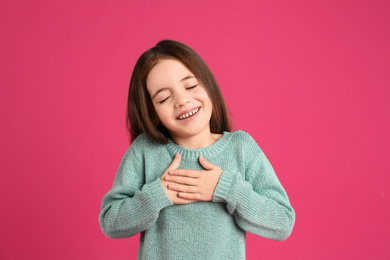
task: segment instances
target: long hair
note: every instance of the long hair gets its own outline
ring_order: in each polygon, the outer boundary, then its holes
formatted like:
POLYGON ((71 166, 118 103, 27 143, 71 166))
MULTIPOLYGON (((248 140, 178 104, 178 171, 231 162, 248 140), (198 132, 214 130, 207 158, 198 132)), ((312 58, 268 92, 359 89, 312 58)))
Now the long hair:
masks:
POLYGON ((130 134, 131 143, 139 134, 144 133, 151 139, 162 144, 167 143, 170 137, 169 131, 161 124, 155 110, 149 93, 147 89, 146 82, 149 73, 158 62, 163 59, 174 59, 179 61, 192 72, 197 79, 204 87, 213 105, 210 123, 210 132, 220 134, 224 131, 230 131, 231 128, 228 115, 228 110, 219 87, 211 71, 202 59, 193 49, 182 43, 171 40, 164 40, 157 43, 157 45, 143 53, 137 61, 132 74, 129 87, 127 109, 127 127, 130 134))

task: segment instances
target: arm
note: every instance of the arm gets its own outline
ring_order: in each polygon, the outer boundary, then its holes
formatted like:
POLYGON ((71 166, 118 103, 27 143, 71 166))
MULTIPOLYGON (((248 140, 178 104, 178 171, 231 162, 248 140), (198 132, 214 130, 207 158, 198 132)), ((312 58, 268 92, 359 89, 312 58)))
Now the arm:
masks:
POLYGON ((101 228, 104 234, 111 238, 126 238, 134 235, 149 228, 157 220, 160 210, 173 204, 166 194, 159 178, 149 184, 144 184, 144 170, 142 162, 142 157, 136 153, 133 144, 126 153, 123 158, 119 168, 112 188, 103 198, 99 220, 101 228))
POLYGON ((272 167, 262 151, 256 144, 255 153, 251 153, 254 157, 247 153, 248 157, 251 157, 252 162, 246 171, 245 178, 240 174, 227 171, 223 172, 219 180, 213 196, 213 202, 223 202, 227 203, 228 212, 234 216, 238 225, 246 231, 259 236, 280 241, 285 240, 291 234, 295 220, 295 213, 289 202, 287 195, 274 172, 272 167))

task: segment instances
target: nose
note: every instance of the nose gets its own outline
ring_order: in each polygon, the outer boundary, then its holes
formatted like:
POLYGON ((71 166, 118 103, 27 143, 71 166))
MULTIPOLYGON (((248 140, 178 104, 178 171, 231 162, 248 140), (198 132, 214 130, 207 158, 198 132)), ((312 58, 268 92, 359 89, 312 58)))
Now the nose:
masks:
POLYGON ((179 108, 186 105, 186 104, 190 102, 191 99, 189 95, 187 94, 189 93, 182 92, 181 93, 177 93, 175 101, 175 108, 179 108))

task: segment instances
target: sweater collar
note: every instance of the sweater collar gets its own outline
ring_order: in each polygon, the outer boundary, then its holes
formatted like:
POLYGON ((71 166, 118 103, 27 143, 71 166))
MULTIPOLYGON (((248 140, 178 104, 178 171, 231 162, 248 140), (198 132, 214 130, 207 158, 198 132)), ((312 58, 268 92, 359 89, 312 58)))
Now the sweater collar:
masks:
POLYGON ((213 144, 207 147, 199 149, 188 149, 181 146, 175 143, 171 140, 170 139, 168 143, 166 146, 168 150, 173 156, 177 153, 180 153, 182 159, 187 160, 198 160, 199 156, 203 156, 207 161, 209 157, 210 158, 218 156, 222 151, 223 151, 230 141, 232 133, 231 132, 227 132, 225 131, 220 139, 218 140, 213 144))

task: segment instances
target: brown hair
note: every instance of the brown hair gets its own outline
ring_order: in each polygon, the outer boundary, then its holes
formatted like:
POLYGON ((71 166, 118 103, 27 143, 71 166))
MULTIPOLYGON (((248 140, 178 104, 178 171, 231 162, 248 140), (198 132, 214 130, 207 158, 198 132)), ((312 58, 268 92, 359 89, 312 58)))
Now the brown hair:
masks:
POLYGON ((183 63, 189 69, 205 88, 213 104, 212 114, 210 121, 210 128, 211 132, 220 134, 224 131, 230 131, 230 126, 228 114, 228 110, 219 87, 212 73, 200 56, 194 50, 182 43, 171 40, 164 40, 157 43, 157 45, 143 53, 138 60, 133 70, 129 87, 127 110, 127 127, 130 134, 131 143, 139 134, 144 133, 151 139, 159 143, 167 143, 170 137, 168 130, 160 123, 147 88, 146 83, 147 77, 152 68, 162 59, 175 59, 183 63))

